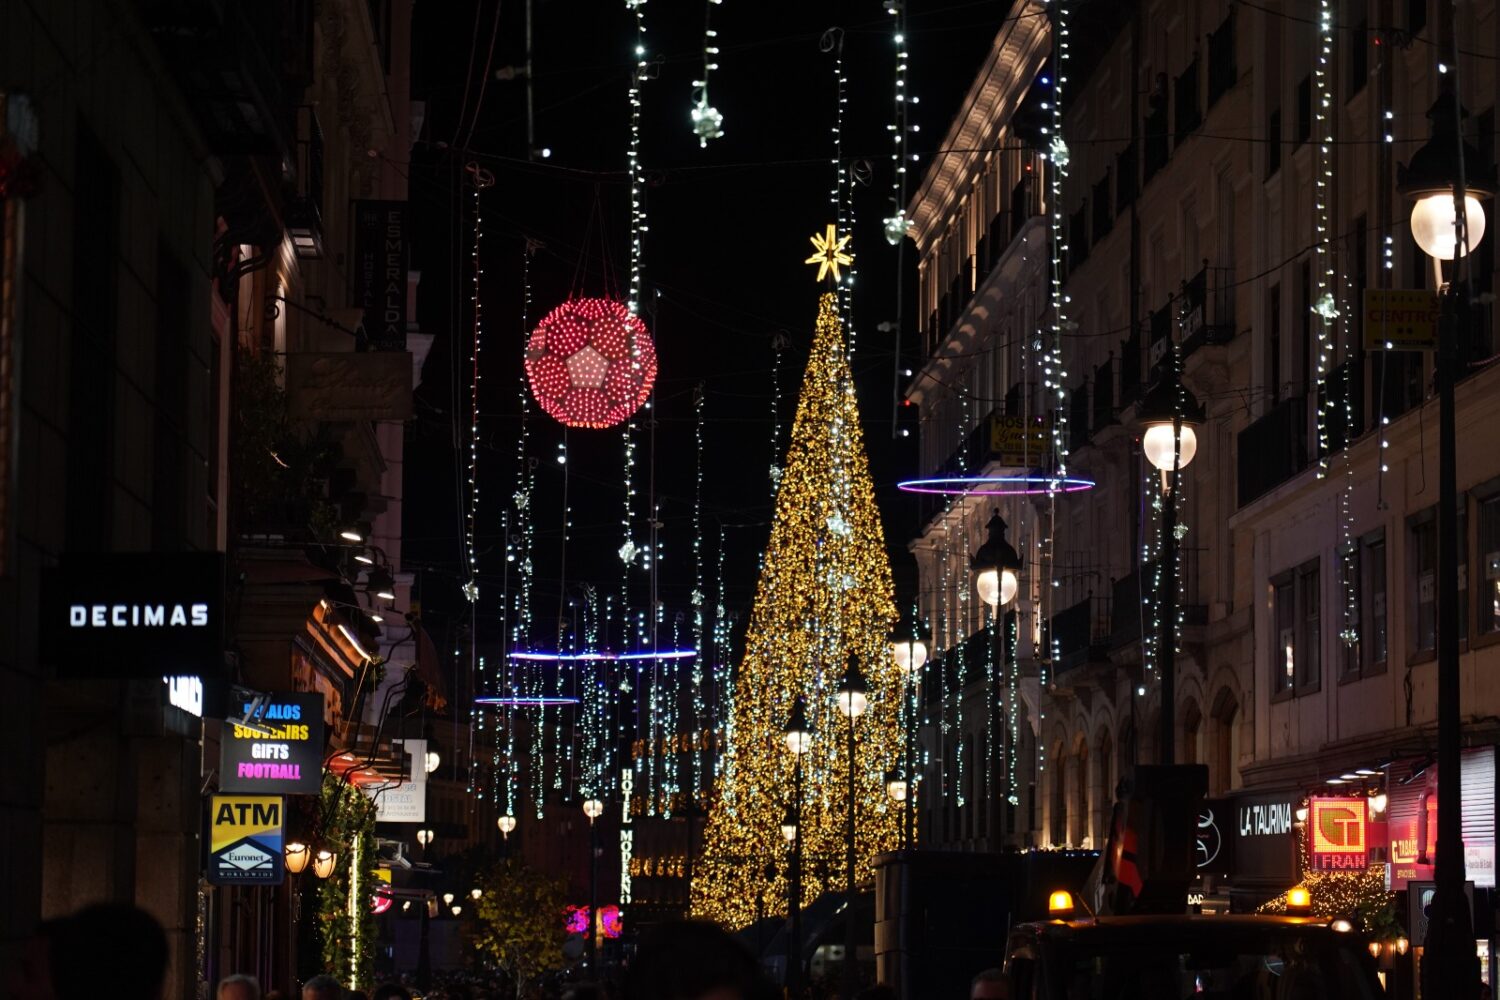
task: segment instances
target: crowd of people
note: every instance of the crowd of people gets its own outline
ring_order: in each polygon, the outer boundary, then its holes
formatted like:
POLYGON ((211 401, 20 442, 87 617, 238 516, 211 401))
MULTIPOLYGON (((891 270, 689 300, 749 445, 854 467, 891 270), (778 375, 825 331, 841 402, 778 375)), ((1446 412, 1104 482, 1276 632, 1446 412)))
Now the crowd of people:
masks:
MULTIPOLYGON (((45 921, 24 945, 20 963, 8 974, 7 995, 17 1000, 94 1000, 103 995, 115 1000, 163 1000, 169 959, 167 936, 159 922, 136 906, 100 903, 62 918, 45 921), (107 987, 101 992, 101 972, 107 977, 107 987)), ((747 948, 719 926, 698 920, 662 924, 645 933, 616 983, 576 982, 559 987, 560 1000, 774 1000, 780 995, 747 948)), ((498 984, 471 977, 440 982, 419 994, 401 982, 383 983, 367 993, 348 989, 330 975, 317 975, 304 982, 297 997, 263 989, 253 976, 233 973, 215 985, 214 1000, 499 1000, 514 994, 498 990, 498 984)), ((895 1000, 888 987, 874 987, 862 994, 862 1000, 895 1000)))

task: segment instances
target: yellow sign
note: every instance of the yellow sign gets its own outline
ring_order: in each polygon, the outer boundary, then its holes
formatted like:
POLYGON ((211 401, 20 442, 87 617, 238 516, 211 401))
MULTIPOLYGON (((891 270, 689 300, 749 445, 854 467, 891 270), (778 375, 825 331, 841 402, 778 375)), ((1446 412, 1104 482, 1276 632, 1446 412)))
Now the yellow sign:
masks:
POLYGON ((210 801, 208 879, 215 884, 280 884, 283 874, 283 827, 285 816, 284 799, 280 796, 254 795, 213 795, 210 801))
POLYGON ((1363 303, 1364 346, 1366 350, 1413 350, 1436 350, 1441 306, 1437 294, 1424 290, 1399 290, 1365 289, 1363 303))
POLYGON ((991 416, 989 451, 999 456, 1004 464, 1019 466, 1041 464, 1048 453, 1049 441, 1047 429, 1041 419, 1016 416, 991 416))

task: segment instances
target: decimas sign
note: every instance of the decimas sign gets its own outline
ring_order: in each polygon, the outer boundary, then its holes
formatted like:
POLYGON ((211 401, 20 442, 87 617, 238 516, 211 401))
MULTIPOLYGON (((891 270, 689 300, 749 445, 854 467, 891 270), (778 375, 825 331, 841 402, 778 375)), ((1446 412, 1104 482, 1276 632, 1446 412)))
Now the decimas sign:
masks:
POLYGON ((210 828, 207 878, 210 883, 220 885, 244 884, 259 885, 281 884, 284 875, 283 849, 284 800, 279 796, 243 795, 213 795, 210 802, 210 828))
POLYGON ((1367 818, 1367 801, 1363 798, 1312 798, 1309 802, 1309 868, 1314 871, 1363 871, 1368 865, 1367 818))
POLYGON ((525 367, 531 388, 543 410, 568 427, 605 428, 626 420, 648 399, 658 369, 653 341, 643 321, 618 300, 599 298, 572 299, 551 311, 533 331, 526 350, 525 367))

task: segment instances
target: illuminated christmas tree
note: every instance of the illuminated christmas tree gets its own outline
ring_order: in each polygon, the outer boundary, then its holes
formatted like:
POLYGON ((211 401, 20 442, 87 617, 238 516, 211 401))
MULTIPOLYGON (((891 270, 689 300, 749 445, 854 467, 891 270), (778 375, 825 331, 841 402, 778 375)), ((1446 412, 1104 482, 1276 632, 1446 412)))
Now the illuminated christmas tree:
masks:
POLYGON ((812 747, 802 758, 801 824, 804 906, 826 890, 843 890, 849 779, 848 720, 836 707, 836 690, 853 653, 868 684, 868 709, 856 721, 855 795, 857 879, 869 880, 873 855, 898 846, 899 811, 884 793, 884 773, 899 761, 901 679, 887 640, 895 618, 891 574, 864 450, 854 390, 834 294, 824 294, 777 498, 775 516, 735 685, 720 772, 693 886, 693 912, 735 928, 753 922, 761 892, 767 915, 787 911, 788 850, 780 829, 792 800, 794 760, 783 734, 797 696, 804 696, 812 747), (776 867, 773 881, 762 882, 768 862, 776 867))

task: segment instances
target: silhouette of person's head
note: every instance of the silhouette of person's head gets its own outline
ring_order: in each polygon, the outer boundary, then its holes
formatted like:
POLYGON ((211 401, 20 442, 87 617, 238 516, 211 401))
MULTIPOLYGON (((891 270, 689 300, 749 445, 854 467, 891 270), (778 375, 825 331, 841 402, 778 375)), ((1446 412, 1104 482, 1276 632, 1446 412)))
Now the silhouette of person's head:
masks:
POLYGON ((776 996, 750 952, 719 926, 705 921, 679 921, 658 925, 643 936, 625 979, 624 1000, 767 1000, 776 996))

